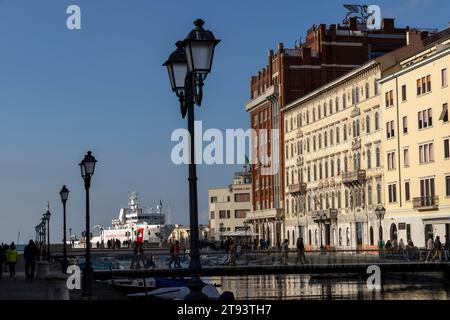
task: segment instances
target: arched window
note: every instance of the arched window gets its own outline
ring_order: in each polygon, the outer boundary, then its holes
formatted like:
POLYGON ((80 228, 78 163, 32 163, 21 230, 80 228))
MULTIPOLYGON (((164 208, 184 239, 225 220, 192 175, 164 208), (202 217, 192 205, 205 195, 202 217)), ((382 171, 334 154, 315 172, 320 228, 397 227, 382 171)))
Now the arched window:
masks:
POLYGON ((325 178, 328 178, 328 163, 329 162, 325 161, 324 172, 325 170, 325 178))
POLYGON ((347 126, 348 125, 344 124, 343 131, 344 141, 347 141, 347 126))
POLYGON ((380 167, 381 165, 381 154, 380 149, 378 146, 376 149, 376 167, 380 167))
POLYGON ((309 124, 309 109, 306 113, 306 123, 309 124))
POLYGON ((350 246, 350 231, 348 227, 346 229, 346 245, 349 246, 350 246))
POLYGON ((335 175, 339 176, 341 173, 341 172, 340 157, 339 159, 338 157, 337 162, 337 174, 335 175))
POLYGON ((348 171, 348 159, 346 155, 344 158, 344 172, 347 173, 348 171))
POLYGON ((323 106, 323 109, 324 117, 328 116, 327 115, 327 108, 326 101, 323 106))
POLYGON ((318 108, 318 119, 321 119, 321 109, 319 105, 318 108))
POLYGON ((339 228, 338 234, 339 238, 339 242, 338 242, 340 247, 341 245, 342 247, 342 228, 339 228))
POLYGON ((342 101, 343 109, 346 109, 346 96, 345 92, 342 96, 342 101))
POLYGON ((349 199, 348 190, 345 190, 345 208, 348 208, 349 206, 349 199))
POLYGON ((340 142, 340 130, 338 126, 336 129, 336 143, 339 144, 340 142))
POLYGON ((378 95, 378 83, 376 79, 374 81, 374 95, 378 95))
POLYGON ((328 134, 326 130, 324 133, 324 147, 327 147, 328 145, 328 134))
POLYGON ((331 99, 329 101, 329 113, 330 115, 333 114, 333 103, 331 99))
POLYGON ((365 89, 365 93, 366 99, 369 99, 370 95, 370 89, 369 84, 370 83, 366 82, 365 89))
POLYGON ((372 204, 372 187, 369 183, 368 187, 368 191, 367 200, 369 206, 373 205, 372 204))
POLYGON ((381 204, 382 201, 381 196, 381 184, 378 183, 377 186, 377 204, 381 204))
POLYGON ((319 179, 322 179, 323 177, 322 172, 323 174, 323 172, 322 168, 323 170, 322 163, 321 161, 319 164, 319 179))
POLYGON ((313 177, 314 179, 312 180, 316 181, 317 179, 317 168, 316 164, 314 164, 313 173, 313 177))
POLYGON ((379 130, 379 114, 377 111, 375 114, 375 130, 379 130))
POLYGON ((316 110, 314 106, 313 111, 313 122, 317 121, 316 120, 316 110))
POLYGON ((331 175, 331 177, 334 177, 334 160, 332 159, 330 163, 331 175))
POLYGON ((335 203, 335 195, 333 191, 331 194, 331 208, 334 208, 332 209, 336 208, 335 203))
POLYGON ((291 239, 290 238, 290 233, 288 229, 287 231, 286 234, 287 232, 287 238, 289 244, 291 239))
POLYGON ((333 129, 330 129, 330 146, 333 146, 334 142, 334 134, 333 129))
POLYGON ((396 240, 397 240, 397 227, 395 223, 392 223, 390 229, 390 239, 391 241, 396 240))
POLYGON ((318 146, 320 150, 322 147, 322 137, 321 133, 319 133, 318 138, 318 146))
POLYGON ((359 137, 360 135, 360 122, 359 117, 356 121, 356 131, 357 129, 356 136, 359 137))
POLYGON ((367 156, 367 169, 371 169, 371 151, 369 147, 367 150, 366 158, 367 156))
POLYGON ((338 209, 342 208, 341 207, 341 192, 339 189, 337 192, 337 201, 338 209))
POLYGON ((316 136, 313 136, 313 151, 316 151, 316 136))
POLYGON ((310 152, 310 139, 308 136, 306 145, 307 149, 307 152, 310 152))
POLYGON ((374 245, 374 237, 373 228, 371 225, 370 230, 370 245, 374 245))
POLYGON ((356 87, 355 90, 355 100, 356 100, 355 102, 356 104, 359 103, 359 91, 360 91, 359 87, 356 87))
POLYGON ((312 245, 312 233, 310 229, 308 232, 308 241, 309 245, 312 245))
POLYGON ((318 244, 318 232, 316 228, 315 233, 315 240, 314 238, 315 246, 319 245, 318 244))
POLYGON ((366 116, 366 132, 369 133, 370 133, 370 116, 368 113, 366 116))
POLYGON ((294 230, 291 231, 292 235, 292 244, 294 247, 295 243, 295 235, 294 230))
POLYGON ((336 95, 335 102, 335 111, 338 112, 339 110, 339 100, 337 96, 336 95))
POLYGON ((328 209, 329 209, 329 197, 328 193, 326 193, 325 198, 325 208, 328 209))

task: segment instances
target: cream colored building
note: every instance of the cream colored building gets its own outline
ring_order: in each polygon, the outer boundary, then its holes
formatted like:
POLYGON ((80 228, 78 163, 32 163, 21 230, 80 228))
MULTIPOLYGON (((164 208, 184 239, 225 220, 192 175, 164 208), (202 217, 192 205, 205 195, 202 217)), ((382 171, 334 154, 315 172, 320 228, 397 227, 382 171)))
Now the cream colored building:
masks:
POLYGON ((378 81, 385 74, 396 68, 399 60, 410 55, 423 47, 420 33, 412 30, 408 34, 407 45, 361 66, 284 107, 282 111, 285 123, 284 151, 285 163, 285 237, 293 248, 297 238, 302 237, 309 248, 316 249, 322 246, 343 249, 353 249, 376 248, 383 225, 377 217, 375 209, 386 204, 383 175, 386 168, 384 145, 385 140, 382 96, 378 81))
POLYGON ((251 236, 250 225, 247 226, 247 231, 244 223, 247 219, 247 213, 252 209, 251 194, 251 173, 247 170, 234 173, 233 183, 230 186, 223 188, 208 189, 209 209, 209 230, 211 239, 220 240, 227 236, 251 236))
POLYGON ((450 63, 450 35, 447 28, 447 36, 437 43, 424 48, 421 52, 400 62, 397 71, 381 79, 382 92, 383 136, 384 194, 386 209, 384 237, 391 240, 395 238, 406 241, 411 238, 416 246, 423 247, 429 237, 440 236, 442 243, 449 232, 450 220, 450 157, 449 150, 450 128, 448 110, 450 99, 449 77, 450 63))

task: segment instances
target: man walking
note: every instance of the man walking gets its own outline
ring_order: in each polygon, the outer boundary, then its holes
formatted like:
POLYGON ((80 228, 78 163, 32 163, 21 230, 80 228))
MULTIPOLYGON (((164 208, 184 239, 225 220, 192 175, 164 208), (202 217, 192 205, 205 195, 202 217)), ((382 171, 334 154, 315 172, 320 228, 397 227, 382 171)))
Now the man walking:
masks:
POLYGON ((434 242, 434 248, 435 252, 433 258, 434 261, 441 262, 441 260, 442 256, 441 251, 442 246, 439 235, 438 237, 437 235, 436 238, 434 242))
POLYGON ((300 261, 301 264, 306 263, 307 263, 306 257, 305 254, 305 249, 303 239, 302 237, 301 237, 297 239, 296 248, 297 246, 297 255, 296 262, 294 263, 298 263, 300 261))
POLYGON ((289 248, 289 244, 287 239, 286 238, 282 244, 281 248, 282 256, 281 262, 283 265, 287 265, 288 255, 289 248))
POLYGON ((448 235, 445 236, 444 253, 444 257, 446 262, 448 262, 449 256, 450 244, 450 240, 448 235))
POLYGON ((427 242, 427 248, 428 252, 427 256, 425 260, 425 262, 426 262, 430 261, 427 259, 431 258, 431 254, 433 253, 434 247, 433 241, 432 237, 430 237, 427 242))
POLYGON ((28 245, 25 247, 24 251, 25 267, 26 281, 33 281, 35 276, 35 272, 36 262, 38 260, 39 256, 39 250, 33 240, 30 240, 28 245))

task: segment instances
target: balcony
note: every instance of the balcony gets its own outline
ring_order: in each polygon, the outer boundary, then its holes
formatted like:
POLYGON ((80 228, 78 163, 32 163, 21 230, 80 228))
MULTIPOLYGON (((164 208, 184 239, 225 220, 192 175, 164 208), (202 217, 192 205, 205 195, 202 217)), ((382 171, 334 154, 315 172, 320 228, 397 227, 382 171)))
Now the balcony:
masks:
POLYGON ((327 224, 336 223, 337 221, 338 212, 337 209, 328 209, 324 210, 321 210, 312 212, 311 216, 314 222, 319 223, 323 223, 327 224))
POLYGON ((364 183, 366 178, 366 171, 364 170, 359 170, 355 171, 352 171, 344 173, 343 172, 342 179, 342 183, 349 185, 359 185, 364 183))
POLYGON ((304 194, 306 193, 307 185, 306 183, 299 183, 297 184, 292 184, 288 186, 288 191, 289 193, 294 195, 299 194, 304 194))
POLYGON ((420 211, 433 210, 437 210, 439 206, 439 197, 436 195, 432 196, 418 197, 413 198, 413 208, 418 210, 420 211))

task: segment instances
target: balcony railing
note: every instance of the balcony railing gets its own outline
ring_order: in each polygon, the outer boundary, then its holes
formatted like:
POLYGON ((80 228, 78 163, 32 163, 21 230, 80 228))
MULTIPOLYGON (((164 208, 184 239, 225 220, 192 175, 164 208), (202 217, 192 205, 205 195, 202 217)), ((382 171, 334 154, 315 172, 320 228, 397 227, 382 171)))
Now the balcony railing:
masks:
POLYGON ((358 170, 356 171, 344 172, 342 176, 342 182, 345 184, 360 184, 364 182, 366 178, 366 171, 364 170, 358 170))
POLYGON ((423 210, 434 210, 438 209, 439 205, 439 197, 436 195, 432 196, 417 197, 413 198, 413 207, 414 209, 423 210))
POLYGON ((292 194, 302 194, 306 193, 307 186, 306 183, 299 183, 297 184, 292 184, 288 186, 288 192, 292 194))

